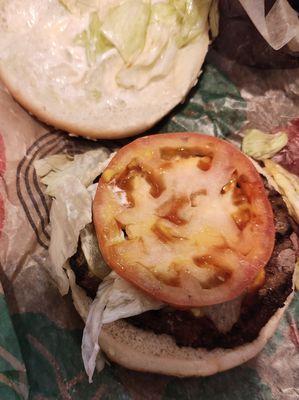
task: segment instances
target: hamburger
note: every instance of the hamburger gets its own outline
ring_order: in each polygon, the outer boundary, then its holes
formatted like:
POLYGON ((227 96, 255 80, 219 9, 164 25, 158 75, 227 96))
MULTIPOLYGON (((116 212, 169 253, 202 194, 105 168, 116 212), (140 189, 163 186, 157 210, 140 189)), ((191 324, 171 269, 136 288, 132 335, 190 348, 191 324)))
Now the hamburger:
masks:
MULTIPOLYGON (((131 369, 180 376, 206 376, 237 366, 255 356, 265 345, 274 332, 284 311, 291 299, 293 291, 293 277, 296 260, 298 226, 293 218, 297 218, 292 209, 293 199, 284 195, 290 192, 291 185, 284 193, 285 186, 274 184, 287 201, 287 206, 275 188, 260 176, 250 159, 233 145, 218 138, 193 133, 175 133, 140 138, 121 148, 103 167, 99 183, 93 184, 91 192, 96 192, 93 202, 93 223, 80 237, 78 249, 65 266, 76 307, 86 324, 82 344, 82 354, 86 370, 91 381, 100 349, 111 360, 131 369), (99 245, 100 253, 95 250, 97 246, 88 246, 93 240, 99 245)), ((269 169, 258 168, 269 177, 275 163, 266 159, 269 169)), ((279 167, 293 183, 298 185, 298 177, 279 167)))
POLYGON ((76 135, 81 135, 93 139, 126 137, 145 131, 151 127, 178 104, 183 102, 190 89, 196 84, 208 49, 210 29, 215 35, 217 30, 217 0, 94 0, 90 1, 72 0, 5 0, 0 3, 0 77, 16 100, 31 113, 46 123, 76 135))

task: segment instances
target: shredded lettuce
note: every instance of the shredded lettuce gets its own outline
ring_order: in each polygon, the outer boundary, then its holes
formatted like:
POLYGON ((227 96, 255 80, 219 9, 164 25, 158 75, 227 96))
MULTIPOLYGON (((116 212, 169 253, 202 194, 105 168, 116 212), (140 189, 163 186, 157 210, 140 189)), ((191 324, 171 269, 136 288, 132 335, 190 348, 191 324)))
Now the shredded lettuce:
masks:
POLYGON ((241 304, 242 304, 243 296, 240 296, 228 302, 204 307, 201 309, 203 314, 211 319, 219 331, 225 333, 230 331, 232 327, 238 320, 240 316, 241 304))
POLYGON ((67 263, 65 267, 66 271, 68 277, 71 290, 72 298, 77 310, 83 321, 86 321, 88 316, 89 309, 91 305, 92 301, 90 297, 86 294, 85 290, 76 284, 76 278, 75 274, 71 268, 68 263, 67 263))
POLYGON ((289 172, 285 169, 276 163, 271 160, 264 160, 265 168, 266 171, 271 177, 275 183, 277 189, 282 196, 287 206, 290 213, 295 220, 299 223, 299 177, 289 172))
POLYGON ((244 153, 257 160, 262 160, 266 159, 271 158, 283 148, 288 142, 288 135, 284 132, 279 132, 275 134, 268 134, 261 131, 257 129, 249 129, 245 131, 245 135, 242 144, 242 149, 244 153))
POLYGON ((116 47, 124 61, 127 65, 131 65, 144 48, 148 24, 149 22, 151 8, 150 7, 150 3, 142 0, 128 0, 111 9, 106 16, 101 29, 107 40, 112 43, 116 47))
POLYGON ((67 154, 56 154, 58 155, 54 155, 35 161, 34 165, 36 172, 39 177, 43 177, 45 176, 52 171, 57 172, 62 170, 73 161, 74 157, 67 154))
POLYGON ((67 175, 59 182, 55 186, 55 197, 53 200, 50 212, 51 236, 49 248, 49 269, 53 278, 57 284, 62 295, 68 294, 69 284, 63 268, 67 260, 76 252, 78 241, 80 231, 92 220, 92 215, 91 211, 92 205, 92 200, 90 195, 86 188, 76 176, 71 177, 67 175))
MULTIPOLYGON (((97 358, 100 354, 100 359, 104 359, 100 353, 99 338, 103 324, 111 323, 117 320, 140 314, 149 310, 155 310, 164 307, 164 304, 153 299, 148 296, 128 282, 123 279, 114 272, 113 272, 104 279, 98 289, 97 295, 90 308, 83 334, 82 345, 82 356, 85 368, 91 383, 95 367, 97 358)), ((100 364, 104 367, 104 361, 100 364)))
POLYGON ((93 224, 88 224, 81 230, 80 235, 81 246, 89 269, 94 275, 103 280, 111 271, 103 259, 98 246, 98 242, 93 224))
MULTIPOLYGON (((102 54, 114 47, 113 46, 112 43, 105 37, 101 30, 101 23, 97 12, 93 12, 90 17, 90 21, 88 29, 85 30, 75 38, 75 44, 84 47, 86 51, 86 56, 89 63, 92 64, 96 61, 98 55, 102 54)), ((96 93, 96 98, 98 98, 98 93, 96 93)))
POLYGON ((87 188, 93 181, 103 170, 110 161, 109 152, 105 147, 95 150, 88 151, 82 154, 76 155, 73 158, 67 155, 56 155, 48 157, 44 159, 38 160, 34 164, 37 175, 41 178, 41 182, 47 186, 45 193, 55 198, 57 184, 59 184, 68 176, 78 179, 87 188))
POLYGON ((176 8, 181 11, 184 10, 181 19, 181 28, 180 33, 176 36, 176 41, 179 48, 185 46, 196 37, 206 30, 208 22, 208 18, 212 0, 186 0, 184 8, 182 2, 174 2, 177 3, 176 8))
POLYGON ((264 176, 267 180, 270 186, 272 186, 278 193, 279 191, 279 189, 276 183, 273 179, 271 175, 267 172, 265 168, 252 158, 248 156, 249 159, 252 163, 260 175, 264 176))
POLYGON ((211 35, 213 39, 217 37, 219 33, 219 17, 220 19, 219 10, 219 1, 217 0, 212 0, 212 2, 209 14, 209 23, 211 34, 211 35))
MULTIPOLYGON (((82 351, 82 357, 85 369, 89 379, 89 382, 92 383, 92 378, 96 365, 97 358, 102 359, 101 354, 99 355, 100 350, 99 341, 99 336, 102 328, 103 322, 103 315, 105 308, 108 301, 111 288, 111 284, 109 280, 106 280, 99 286, 97 296, 90 307, 85 327, 83 333, 81 349, 82 351)), ((103 368, 105 364, 104 359, 101 363, 101 367, 103 368)))
POLYGON ((168 75, 173 65, 179 47, 187 45, 190 41, 203 32, 206 28, 210 5, 210 1, 202 0, 184 0, 180 1, 159 2, 152 5, 150 21, 148 27, 144 49, 134 63, 121 69, 116 78, 118 85, 129 89, 132 88, 140 90, 146 86, 154 79, 160 79, 168 75))
POLYGON ((140 90, 141 89, 148 85, 149 82, 154 79, 159 79, 165 77, 170 71, 173 65, 173 63, 177 50, 176 46, 173 42, 169 42, 165 50, 159 58, 157 62, 155 62, 153 66, 139 65, 132 66, 131 68, 123 68, 119 73, 116 78, 118 85, 124 87, 128 89, 132 88, 140 90))
POLYGON ((105 168, 110 159, 108 150, 101 148, 100 149, 89 151, 83 154, 77 155, 72 158, 66 155, 55 155, 35 162, 35 167, 37 175, 41 177, 41 181, 47 186, 46 193, 53 197, 50 213, 51 237, 49 247, 49 260, 48 258, 49 271, 63 296, 69 291, 69 281, 64 271, 66 262, 76 251, 80 233, 84 227, 92 222, 92 200, 94 195, 95 187, 92 183, 95 178, 100 175, 105 168))
POLYGON ((86 12, 97 9, 99 4, 99 0, 59 0, 61 4, 63 4, 67 10, 74 14, 86 12))
POLYGON ((187 1, 185 0, 170 0, 170 2, 176 10, 181 17, 184 17, 186 11, 187 1))
POLYGON ((270 185, 278 192, 280 193, 287 207, 290 214, 299 223, 299 177, 291 173, 281 166, 273 161, 269 159, 264 161, 264 167, 263 167, 253 159, 249 157, 249 158, 259 173, 265 177, 270 185))
POLYGON ((71 286, 73 300, 79 313, 86 323, 83 336, 82 347, 82 354, 85 367, 91 382, 95 367, 104 368, 105 362, 103 356, 98 357, 100 350, 98 342, 102 325, 124 318, 142 313, 146 311, 163 307, 162 303, 153 299, 110 270, 104 262, 100 254, 92 223, 92 203, 97 185, 92 183, 95 178, 100 175, 114 155, 109 155, 105 147, 72 157, 65 155, 57 155, 48 157, 35 163, 36 171, 41 178, 43 183, 47 185, 47 191, 53 198, 50 214, 51 234, 48 265, 49 271, 56 283, 62 295, 66 294, 71 286), (92 302, 83 290, 76 283, 74 274, 69 265, 68 260, 76 251, 79 238, 90 270, 97 276, 104 279, 99 287, 96 299, 92 302))
MULTIPOLYGON (((96 183, 93 184, 87 187, 87 189, 91 196, 91 197, 93 201, 96 193, 96 192, 98 184, 96 183)), ((112 158, 110 156, 109 159, 105 161, 104 164, 104 166, 102 165, 104 171, 105 165, 107 165, 108 161, 109 160, 112 158)))
POLYGON ((179 32, 178 17, 176 10, 173 6, 167 3, 157 3, 152 6, 150 22, 148 27, 144 49, 136 60, 133 65, 122 68, 116 78, 117 83, 122 87, 129 88, 141 89, 147 85, 152 79, 157 79, 162 78, 168 74, 173 65, 177 50, 173 37, 179 32))
MULTIPOLYGON (((75 43, 85 48, 88 62, 93 65, 99 55, 114 47, 125 63, 115 78, 118 85, 127 88, 141 89, 154 79, 160 79, 166 76, 173 67, 177 49, 185 46, 208 28, 208 22, 212 23, 214 35, 218 32, 218 0, 171 0, 154 2, 145 0, 125 0, 119 4, 112 6, 104 16, 100 16, 97 12, 91 14, 89 27, 76 37, 75 43)), ((96 101, 101 100, 101 91, 93 90, 91 94, 96 101)))
POLYGON ((156 61, 171 39, 178 31, 178 17, 174 7, 167 3, 156 3, 152 5, 151 11, 151 15, 146 37, 145 45, 142 53, 135 63, 137 65, 151 66, 156 61))

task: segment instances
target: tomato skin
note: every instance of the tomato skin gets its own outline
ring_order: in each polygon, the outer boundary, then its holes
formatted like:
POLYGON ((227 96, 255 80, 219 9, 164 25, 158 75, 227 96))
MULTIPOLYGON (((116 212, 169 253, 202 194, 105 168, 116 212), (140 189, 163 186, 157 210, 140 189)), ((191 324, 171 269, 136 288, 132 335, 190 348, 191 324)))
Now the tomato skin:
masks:
MULTIPOLYGON (((198 307, 220 303, 233 299, 249 288, 258 274, 268 261, 273 251, 275 234, 272 209, 267 197, 262 181, 254 166, 246 156, 229 143, 217 138, 197 133, 162 134, 139 138, 119 150, 104 172, 99 182, 93 206, 93 217, 101 252, 107 264, 121 276, 154 297, 178 308, 198 307), (177 168, 179 173, 178 162, 188 172, 192 173, 188 163, 192 163, 200 152, 199 167, 209 183, 208 190, 217 193, 224 183, 230 182, 227 187, 234 186, 234 206, 228 201, 229 207, 235 207, 237 211, 232 214, 236 224, 242 229, 240 244, 233 243, 234 249, 222 243, 211 246, 208 255, 211 261, 202 261, 202 268, 186 267, 171 266, 171 273, 164 277, 165 268, 159 271, 159 262, 150 268, 142 264, 150 252, 159 254, 156 259, 162 262, 165 252, 171 254, 171 248, 181 241, 188 244, 179 248, 184 250, 194 236, 185 239, 182 233, 188 231, 189 222, 185 224, 185 216, 177 214, 167 203, 172 198, 174 204, 185 206, 184 194, 180 192, 180 197, 171 192, 182 186, 188 189, 193 186, 195 180, 188 182, 188 178, 179 179, 169 191, 171 195, 162 207, 163 214, 147 233, 138 237, 133 229, 140 228, 145 221, 159 214, 156 209, 152 214, 142 207, 142 202, 158 202, 160 198, 165 197, 168 189, 166 177, 172 177, 171 172, 177 168), (213 267, 213 277, 204 282, 213 286, 204 288, 201 279, 193 278, 197 271, 210 274, 210 262, 213 267), (132 199, 125 204, 117 199, 117 193, 134 193, 132 199), (156 238, 160 252, 152 251, 146 242, 152 236, 156 238), (140 193, 136 189, 137 179, 142 180, 140 193), (121 229, 125 227, 129 237, 123 238, 121 229), (234 169, 238 174, 238 182, 234 180, 234 169), (134 215, 134 210, 141 206, 139 214, 134 215), (147 187, 151 188, 148 194, 144 192, 147 187), (225 268, 229 271, 223 275, 225 268)), ((202 200, 200 191, 196 195, 200 204, 202 200)), ((182 209, 188 216, 188 209, 182 209)), ((214 197, 209 193, 212 203, 214 197)), ((224 214, 224 221, 228 220, 224 214)))

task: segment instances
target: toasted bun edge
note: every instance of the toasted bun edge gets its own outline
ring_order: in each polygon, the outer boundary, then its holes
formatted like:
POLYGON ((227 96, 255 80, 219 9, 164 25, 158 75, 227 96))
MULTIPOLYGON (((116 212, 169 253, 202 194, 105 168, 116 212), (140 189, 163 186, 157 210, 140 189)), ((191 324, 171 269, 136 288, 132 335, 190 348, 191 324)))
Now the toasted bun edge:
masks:
POLYGON ((173 338, 167 335, 157 335, 152 332, 141 330, 128 323, 124 320, 120 320, 110 324, 104 325, 99 340, 101 348, 110 360, 127 368, 138 371, 182 377, 201 376, 209 376, 235 367, 242 364, 256 356, 263 348, 274 333, 284 312, 292 300, 293 292, 287 299, 283 308, 278 309, 276 312, 262 329, 257 339, 252 342, 242 345, 232 349, 220 349, 208 350, 201 348, 181 347, 177 346, 173 338))

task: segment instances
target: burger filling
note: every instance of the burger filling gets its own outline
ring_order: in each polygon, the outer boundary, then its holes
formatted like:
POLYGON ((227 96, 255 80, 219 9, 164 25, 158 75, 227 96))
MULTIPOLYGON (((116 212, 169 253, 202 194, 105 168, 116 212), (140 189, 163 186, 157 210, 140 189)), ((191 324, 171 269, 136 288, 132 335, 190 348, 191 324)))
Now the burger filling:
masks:
POLYGON ((45 192, 53 198, 50 215, 51 235, 49 250, 49 271, 63 296, 71 289, 76 308, 85 322, 82 344, 82 356, 90 382, 96 365, 104 367, 104 359, 100 352, 98 341, 103 325, 125 318, 130 325, 159 334, 168 334, 181 346, 212 348, 232 348, 254 340, 276 311, 284 305, 293 287, 292 279, 298 250, 298 227, 294 221, 299 221, 299 178, 268 159, 264 160, 264 168, 259 164, 254 165, 245 155, 227 142, 201 134, 180 133, 164 135, 155 135, 138 139, 109 156, 109 151, 100 148, 71 157, 64 155, 54 155, 35 163, 37 174, 47 187, 45 192), (259 173, 267 178, 267 182, 262 180, 259 173))
MULTIPOLYGON (((179 310, 169 307, 146 312, 127 319, 128 322, 141 329, 151 330, 157 334, 167 334, 173 337, 178 345, 182 346, 201 347, 212 349, 217 347, 224 348, 232 348, 254 340, 258 336, 260 331, 279 308, 283 306, 288 296, 292 291, 292 280, 296 258, 295 249, 290 237, 296 226, 289 213, 280 195, 273 188, 269 193, 269 199, 273 209, 275 224, 275 246, 271 257, 264 269, 264 276, 260 276, 250 290, 242 296, 232 302, 224 303, 216 306, 185 310, 179 310)), ((95 298, 100 281, 90 270, 80 244, 77 252, 70 260, 70 264, 76 276, 76 281, 79 286, 83 287, 91 298, 95 298)))

